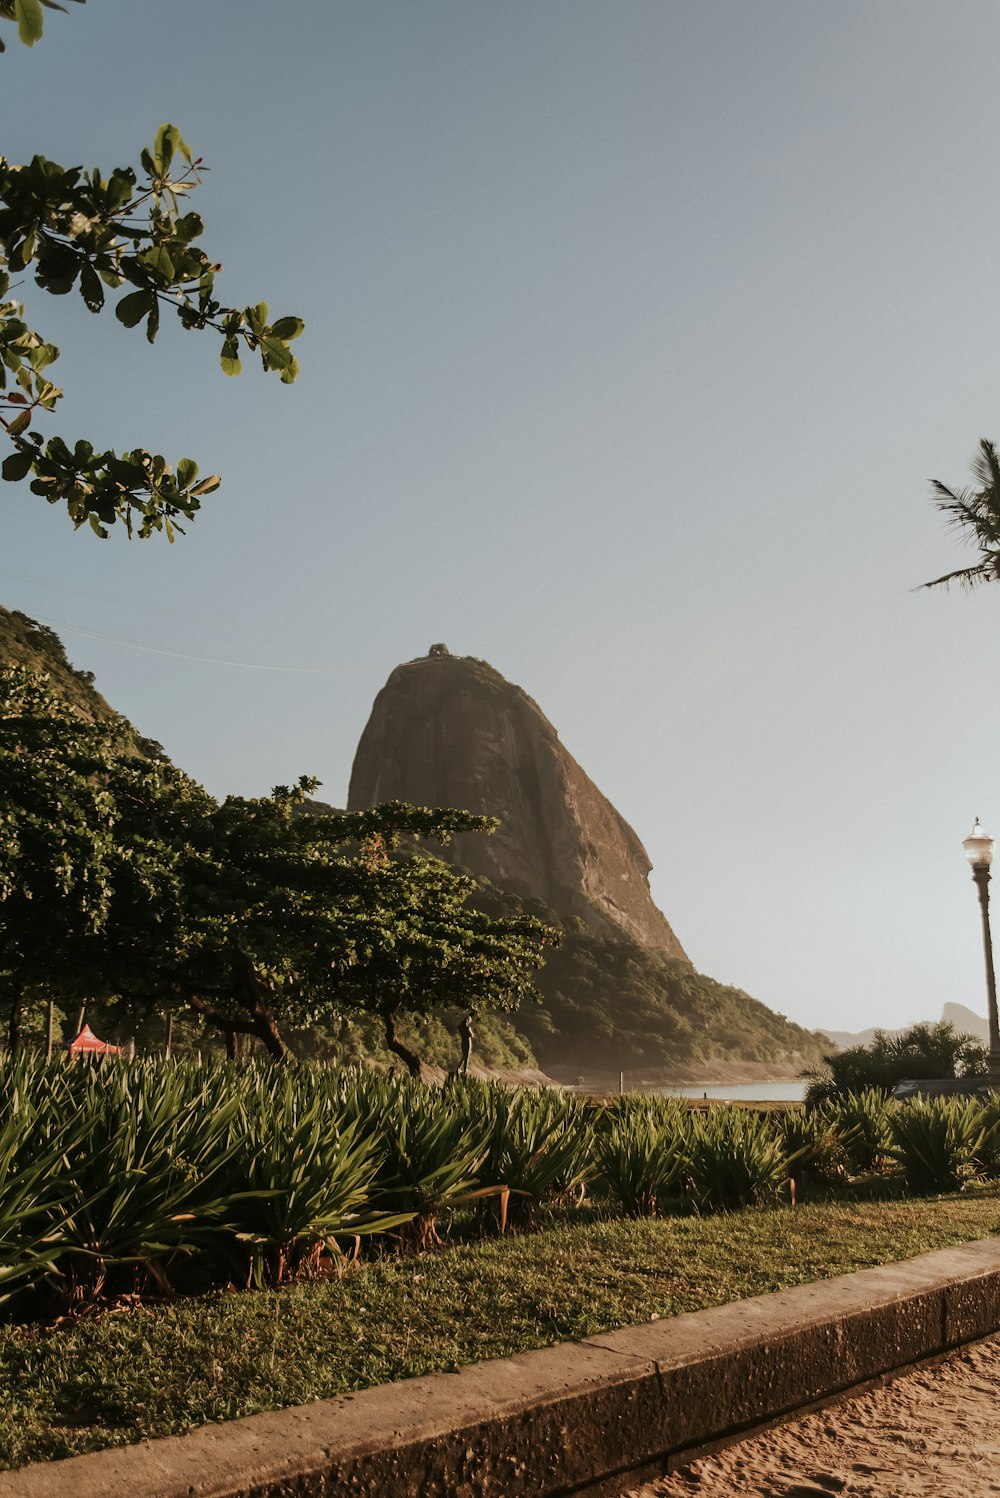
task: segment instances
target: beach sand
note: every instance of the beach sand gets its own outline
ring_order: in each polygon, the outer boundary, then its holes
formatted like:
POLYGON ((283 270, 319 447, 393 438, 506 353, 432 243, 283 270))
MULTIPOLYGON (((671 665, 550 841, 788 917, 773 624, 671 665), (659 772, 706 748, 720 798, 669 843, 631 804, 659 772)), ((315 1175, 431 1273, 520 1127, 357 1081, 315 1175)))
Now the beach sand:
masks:
POLYGON ((828 1498, 835 1493, 854 1498, 969 1498, 1000 1493, 1000 1335, 973 1345, 936 1365, 897 1378, 886 1385, 772 1429, 698 1461, 673 1475, 635 1490, 628 1498, 730 1498, 734 1495, 759 1495, 763 1498, 828 1498))

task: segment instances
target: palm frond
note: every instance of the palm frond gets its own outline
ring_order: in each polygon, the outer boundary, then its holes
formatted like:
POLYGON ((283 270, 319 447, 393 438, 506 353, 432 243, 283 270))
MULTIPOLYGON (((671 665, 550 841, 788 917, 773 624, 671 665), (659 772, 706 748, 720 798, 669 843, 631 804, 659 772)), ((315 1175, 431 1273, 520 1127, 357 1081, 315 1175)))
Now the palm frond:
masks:
POLYGON ((980 561, 972 566, 955 570, 920 585, 920 589, 942 586, 955 582, 970 590, 982 583, 1000 579, 1000 456, 994 443, 984 437, 979 443, 979 451, 972 464, 972 472, 981 487, 953 490, 938 479, 931 482, 932 502, 947 518, 949 524, 958 528, 962 540, 979 548, 980 561))

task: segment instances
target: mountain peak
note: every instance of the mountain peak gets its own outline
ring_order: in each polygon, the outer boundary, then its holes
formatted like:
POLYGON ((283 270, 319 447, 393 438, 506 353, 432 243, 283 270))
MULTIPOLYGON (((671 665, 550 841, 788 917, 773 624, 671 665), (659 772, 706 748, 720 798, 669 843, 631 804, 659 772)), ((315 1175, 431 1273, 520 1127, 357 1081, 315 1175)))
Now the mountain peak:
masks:
POLYGON ((665 917, 653 902, 648 885, 651 861, 635 832, 560 742, 557 732, 534 700, 487 663, 474 657, 453 655, 438 643, 425 655, 395 668, 377 697, 358 747, 351 776, 348 806, 357 810, 395 799, 422 805, 446 805, 498 817, 502 826, 491 839, 469 833, 456 838, 442 855, 499 885, 545 902, 557 915, 578 917, 600 934, 623 933, 642 945, 682 959, 686 955, 665 917))

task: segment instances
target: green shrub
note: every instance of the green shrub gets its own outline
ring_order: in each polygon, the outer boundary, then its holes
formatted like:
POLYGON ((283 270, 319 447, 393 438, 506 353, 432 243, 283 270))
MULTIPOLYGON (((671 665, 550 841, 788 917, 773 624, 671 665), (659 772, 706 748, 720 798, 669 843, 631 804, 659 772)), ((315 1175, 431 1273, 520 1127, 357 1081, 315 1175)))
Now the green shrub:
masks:
POLYGON ((380 1145, 382 1160, 378 1175, 375 1200, 379 1208, 391 1214, 410 1214, 414 1228, 404 1236, 409 1245, 420 1248, 440 1241, 436 1228, 442 1212, 478 1195, 480 1167, 486 1153, 487 1123, 482 1119, 467 1119, 446 1097, 424 1090, 422 1095, 397 1094, 396 1103, 381 1118, 380 1145))
POLYGON ((835 1120, 827 1108, 806 1112, 788 1109, 778 1116, 777 1126, 790 1176, 794 1179, 796 1190, 800 1196, 819 1191, 826 1191, 845 1182, 848 1155, 838 1134, 835 1120))
POLYGON ((867 1175, 878 1169, 884 1160, 889 1138, 888 1117, 893 1106, 878 1089, 870 1087, 858 1092, 848 1092, 829 1105, 828 1116, 831 1120, 847 1157, 848 1170, 854 1175, 867 1175))
POLYGON ((792 1161, 787 1157, 780 1135, 768 1115, 735 1109, 716 1109, 694 1115, 689 1138, 689 1181, 694 1203, 702 1210, 733 1209, 772 1201, 791 1174, 792 1161))
POLYGON ((339 1255, 338 1239, 356 1237, 394 1225, 409 1216, 376 1211, 371 1201, 379 1160, 378 1145, 357 1120, 343 1117, 320 1092, 299 1087, 296 1078, 283 1071, 257 1086, 246 1089, 239 1120, 228 1150, 221 1185, 225 1188, 215 1212, 216 1230, 211 1236, 211 1248, 249 1285, 279 1284, 308 1268, 316 1268, 324 1255, 339 1255))
POLYGON ((806 1092, 807 1108, 873 1087, 886 1095, 901 1081, 912 1079, 939 1079, 986 1074, 988 1052, 974 1036, 956 1031, 951 1023, 943 1021, 936 1024, 917 1024, 901 1035, 891 1036, 879 1031, 869 1046, 858 1045, 824 1055, 822 1067, 809 1070, 805 1074, 810 1080, 806 1092))
POLYGON ((980 1172, 977 1157, 985 1138, 982 1107, 975 1101, 952 1098, 936 1098, 906 1104, 891 1113, 888 1120, 891 1141, 886 1154, 900 1166, 908 1190, 919 1195, 960 1190, 980 1172))
POLYGON ((524 1089, 515 1092, 497 1084, 486 1087, 480 1085, 480 1090, 467 1093, 467 1106, 484 1112, 489 1119, 487 1152, 480 1171, 483 1186, 503 1188, 503 1214, 500 1221, 535 1222, 542 1204, 584 1187, 594 1173, 593 1123, 588 1121, 580 1101, 566 1094, 524 1089))
POLYGON ((654 1216, 661 1212, 665 1201, 688 1170, 688 1152, 685 1120, 678 1108, 669 1120, 650 1111, 629 1110, 612 1117, 598 1135, 596 1143, 601 1179, 626 1216, 654 1216))

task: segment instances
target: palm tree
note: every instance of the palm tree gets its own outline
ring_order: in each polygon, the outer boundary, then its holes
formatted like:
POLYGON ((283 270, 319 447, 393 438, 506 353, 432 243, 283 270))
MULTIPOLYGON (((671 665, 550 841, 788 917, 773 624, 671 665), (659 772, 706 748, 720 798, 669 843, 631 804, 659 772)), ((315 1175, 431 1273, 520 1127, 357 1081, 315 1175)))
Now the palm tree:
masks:
POLYGON ((1000 581, 1000 461, 995 444, 985 438, 980 441, 979 452, 972 464, 973 476, 979 486, 953 491, 937 480, 932 482, 933 502, 963 533, 962 539, 978 545, 981 557, 974 565, 953 571, 922 585, 924 587, 947 586, 955 580, 970 590, 983 582, 1000 581))

